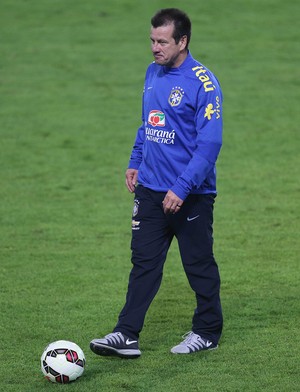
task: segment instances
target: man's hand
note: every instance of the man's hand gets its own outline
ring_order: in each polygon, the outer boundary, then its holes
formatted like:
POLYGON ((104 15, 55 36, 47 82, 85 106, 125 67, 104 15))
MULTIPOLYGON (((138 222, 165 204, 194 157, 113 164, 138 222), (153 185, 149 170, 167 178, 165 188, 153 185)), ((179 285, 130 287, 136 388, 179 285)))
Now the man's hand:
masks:
POLYGON ((165 214, 169 214, 170 213, 174 214, 178 212, 183 203, 183 200, 178 197, 175 193, 170 190, 169 190, 166 195, 163 201, 163 207, 165 214))
POLYGON ((134 169, 127 169, 125 174, 126 178, 126 185, 129 191, 129 192, 133 193, 135 189, 135 187, 137 183, 138 170, 134 169))

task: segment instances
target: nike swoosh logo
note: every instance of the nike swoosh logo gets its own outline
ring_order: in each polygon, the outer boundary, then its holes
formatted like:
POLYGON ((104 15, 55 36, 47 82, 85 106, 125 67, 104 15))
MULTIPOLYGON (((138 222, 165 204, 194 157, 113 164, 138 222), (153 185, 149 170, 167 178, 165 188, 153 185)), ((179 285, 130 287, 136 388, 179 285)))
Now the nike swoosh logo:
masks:
POLYGON ((136 340, 130 341, 128 338, 126 341, 126 345, 130 345, 134 343, 138 343, 137 342, 136 340))
POLYGON ((149 90, 153 88, 151 87, 146 88, 149 90))
POLYGON ((187 217, 187 221, 189 222, 194 220, 198 218, 200 215, 196 215, 198 216, 191 217, 187 217))
POLYGON ((211 346, 212 344, 212 342, 207 342, 206 345, 207 348, 211 346))

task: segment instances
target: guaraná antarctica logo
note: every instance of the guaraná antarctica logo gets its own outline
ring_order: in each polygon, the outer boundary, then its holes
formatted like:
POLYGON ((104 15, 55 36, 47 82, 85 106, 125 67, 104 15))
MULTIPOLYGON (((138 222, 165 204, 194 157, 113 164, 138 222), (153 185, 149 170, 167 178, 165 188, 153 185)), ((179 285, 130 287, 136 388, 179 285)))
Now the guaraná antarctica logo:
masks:
POLYGON ((156 126, 163 127, 165 126, 165 114, 162 112, 158 110, 151 110, 148 117, 148 123, 153 126, 156 127, 156 126))

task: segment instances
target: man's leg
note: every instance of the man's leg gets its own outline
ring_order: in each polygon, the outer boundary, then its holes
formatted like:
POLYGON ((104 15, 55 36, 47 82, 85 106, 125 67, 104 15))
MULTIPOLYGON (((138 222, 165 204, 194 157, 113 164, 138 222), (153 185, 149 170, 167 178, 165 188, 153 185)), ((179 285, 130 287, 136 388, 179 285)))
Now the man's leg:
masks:
POLYGON ((163 267, 172 238, 165 215, 162 209, 162 201, 165 194, 155 192, 140 186, 136 188, 135 204, 133 214, 131 250, 132 248, 132 260, 133 266, 130 274, 125 306, 120 313, 118 322, 113 332, 120 332, 125 334, 133 339, 137 339, 143 326, 146 313, 160 286, 163 273, 163 267))
POLYGON ((174 220, 175 234, 177 238, 184 268, 191 287, 195 292, 197 304, 193 318, 192 331, 195 333, 217 345, 221 335, 223 322, 220 298, 220 278, 218 269, 213 252, 213 213, 214 195, 190 195, 185 202, 179 215, 174 220))

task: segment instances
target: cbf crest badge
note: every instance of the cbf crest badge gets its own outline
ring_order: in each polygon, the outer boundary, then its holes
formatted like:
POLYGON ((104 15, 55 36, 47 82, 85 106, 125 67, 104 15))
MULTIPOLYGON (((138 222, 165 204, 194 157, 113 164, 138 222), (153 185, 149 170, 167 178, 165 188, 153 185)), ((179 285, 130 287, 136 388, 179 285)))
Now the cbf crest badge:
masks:
POLYGON ((134 203, 132 215, 133 217, 137 216, 139 208, 139 202, 136 198, 134 201, 134 203))
POLYGON ((181 102, 184 95, 184 92, 182 88, 177 86, 172 88, 168 101, 171 106, 174 107, 180 105, 181 102))

